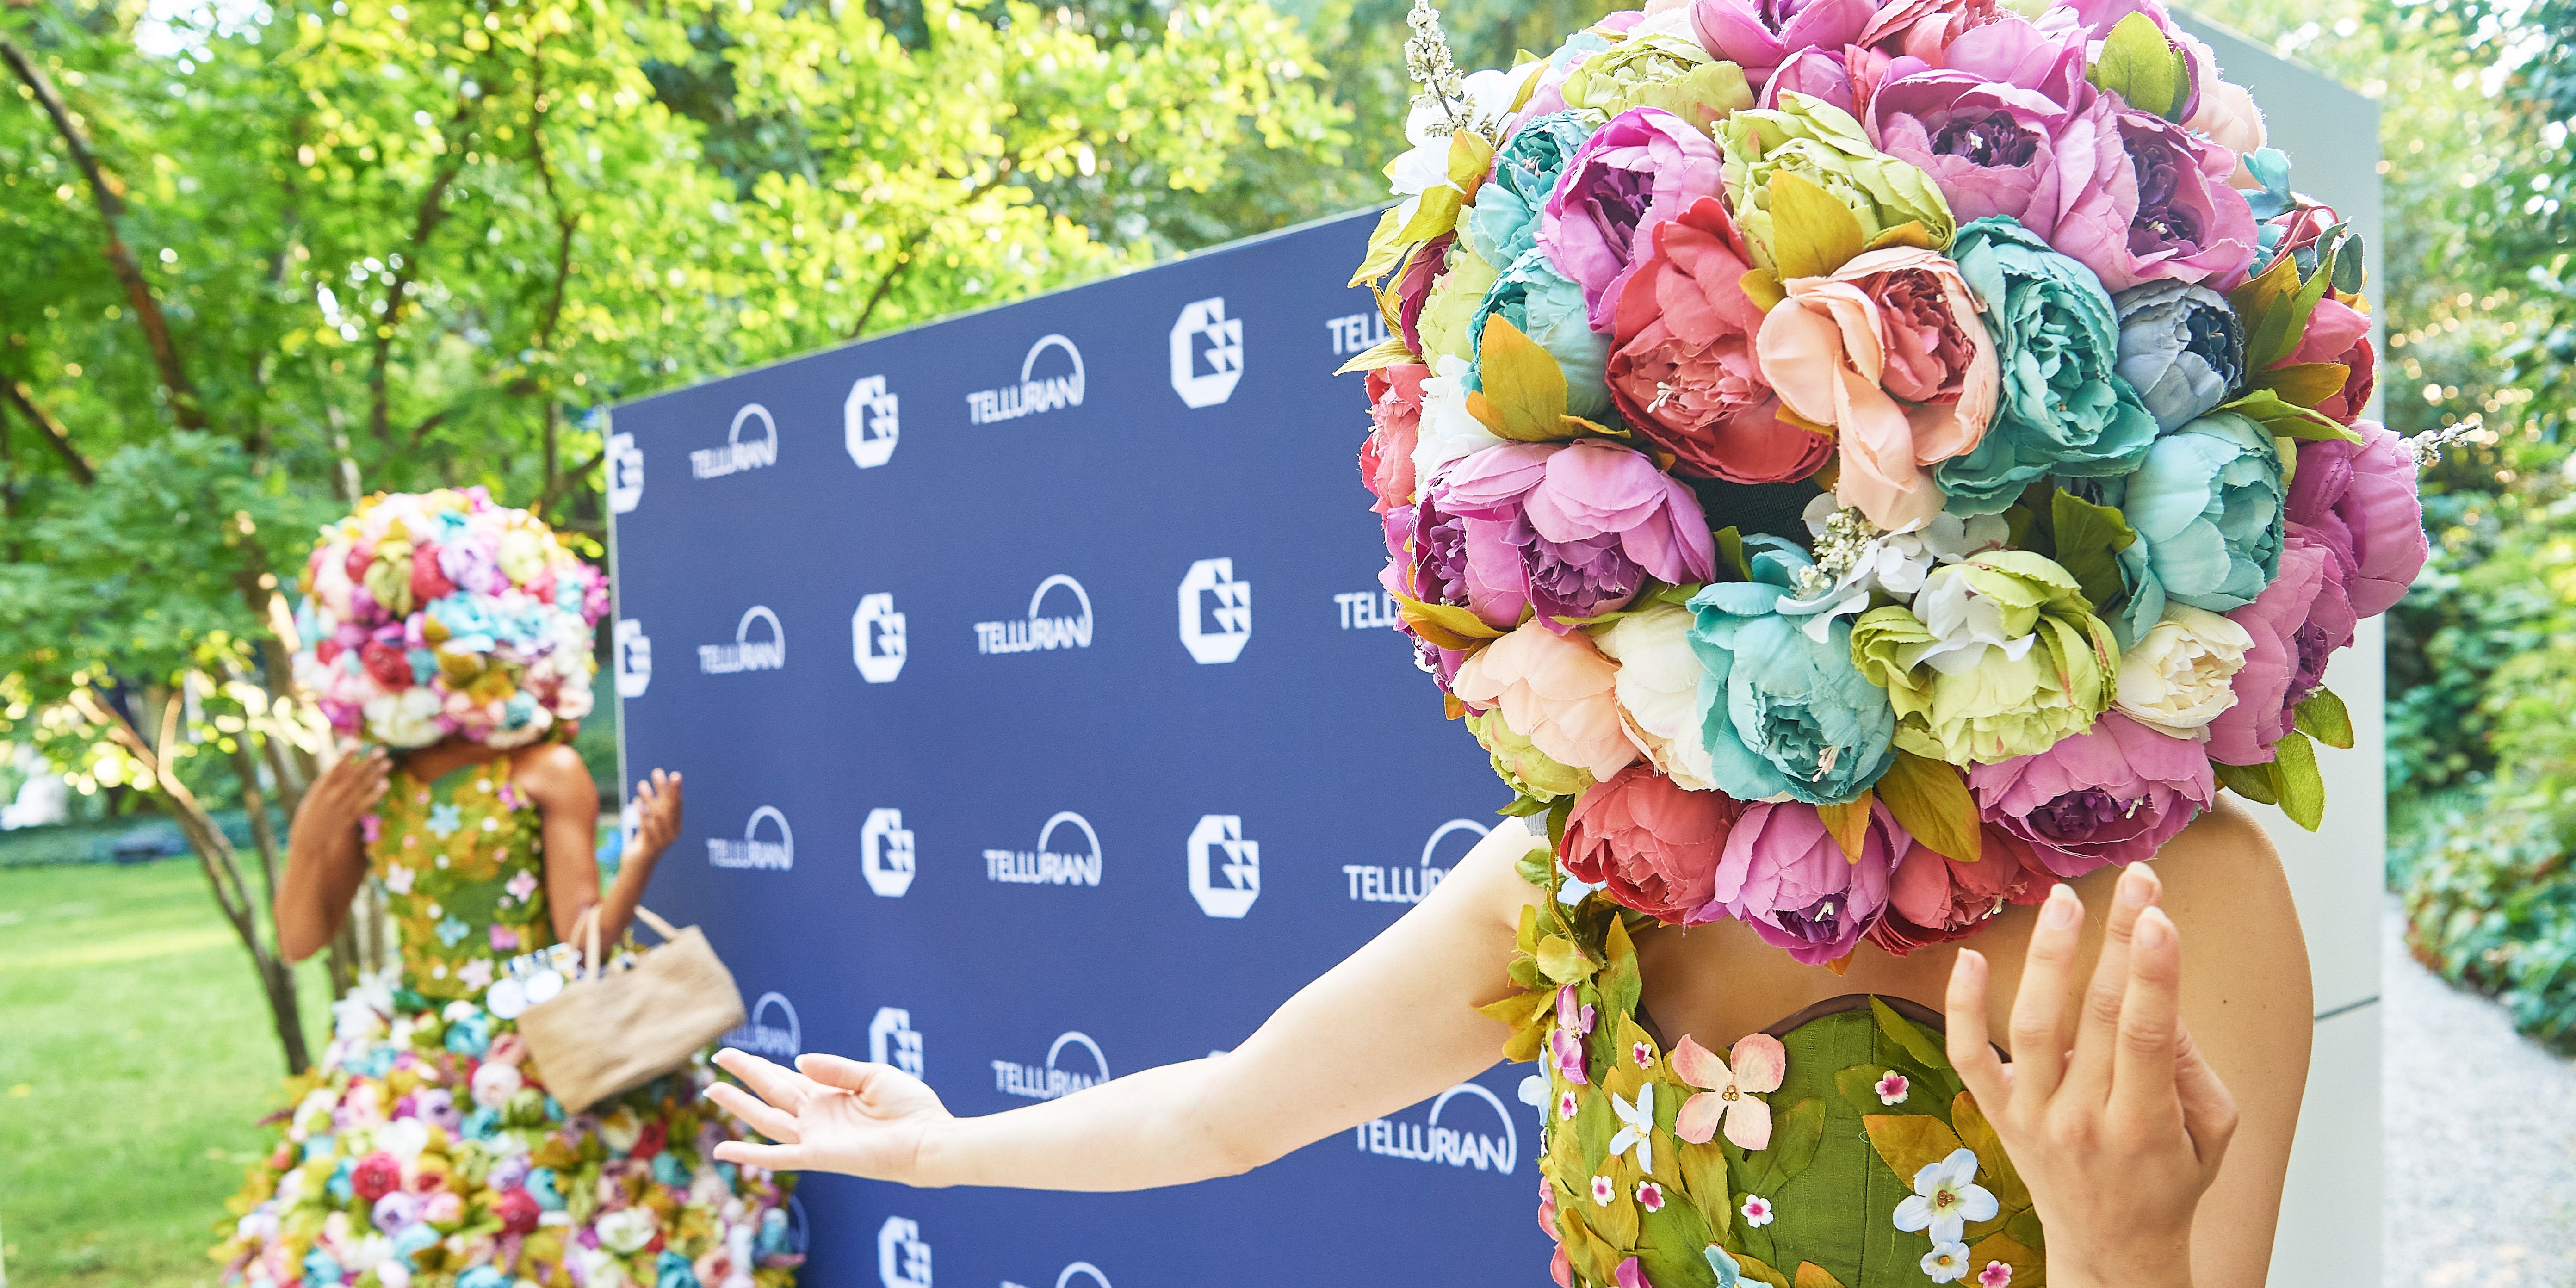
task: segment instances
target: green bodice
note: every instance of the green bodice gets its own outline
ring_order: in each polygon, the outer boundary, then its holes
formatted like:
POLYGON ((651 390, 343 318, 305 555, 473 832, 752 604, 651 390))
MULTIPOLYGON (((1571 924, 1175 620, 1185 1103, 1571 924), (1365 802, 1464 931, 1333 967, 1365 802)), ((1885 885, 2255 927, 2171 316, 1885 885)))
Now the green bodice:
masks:
POLYGON ((1771 1028, 1786 1055, 1777 1089, 1758 1092, 1760 1056, 1744 1043, 1704 1061, 1667 1046, 1638 1008, 1642 985, 1628 923, 1646 921, 1591 896, 1568 908, 1552 897, 1524 914, 1512 977, 1526 991, 1484 1009, 1515 1027, 1509 1054, 1544 1066, 1542 1222, 1559 1241, 1559 1281, 1605 1288, 1720 1288, 1764 1282, 1778 1288, 1914 1288, 1942 1282, 1973 1288, 2042 1288, 2045 1239, 2025 1186, 1946 1057, 1937 1015, 1912 1003, 1857 995, 1822 1004, 1771 1028), (1707 1125, 1712 1116, 1745 1114, 1756 1100, 1769 1111, 1769 1140, 1749 1151, 1707 1125))
POLYGON ((376 812, 364 822, 371 871, 382 881, 399 940, 404 986, 435 1002, 480 998, 504 961, 554 942, 555 934, 548 909, 539 811, 509 779, 509 764, 505 760, 459 768, 434 781, 424 783, 405 768, 395 768, 376 812))

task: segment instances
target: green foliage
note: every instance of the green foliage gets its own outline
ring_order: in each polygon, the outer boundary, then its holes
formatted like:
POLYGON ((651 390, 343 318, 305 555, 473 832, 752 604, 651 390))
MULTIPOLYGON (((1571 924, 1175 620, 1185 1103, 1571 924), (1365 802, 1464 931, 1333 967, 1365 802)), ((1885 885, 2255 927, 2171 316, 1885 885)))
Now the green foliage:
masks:
POLYGON ((2576 1049, 2576 871, 2569 866, 2567 818, 2576 799, 2480 792, 2429 805, 2414 835, 2392 852, 2391 879, 2404 901, 2409 923, 2406 943, 2417 958, 2450 980, 2497 994, 2523 1032, 2576 1049))

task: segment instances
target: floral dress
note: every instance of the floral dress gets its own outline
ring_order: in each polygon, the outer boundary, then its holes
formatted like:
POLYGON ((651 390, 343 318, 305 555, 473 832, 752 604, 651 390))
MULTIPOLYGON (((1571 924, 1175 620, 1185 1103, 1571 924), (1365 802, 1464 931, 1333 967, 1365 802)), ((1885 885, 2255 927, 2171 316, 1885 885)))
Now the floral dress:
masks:
MULTIPOLYGON (((1508 1054, 1544 1066, 1522 1089, 1542 1114, 1540 1225, 1556 1243, 1554 1282, 1609 1288, 1913 1288, 1955 1283, 1983 1288, 2043 1288, 2045 1237, 2026 1186, 1946 1057, 1937 1015, 1908 1001, 1857 995, 1825 1002, 1715 1054, 1686 1037, 1668 1046, 1639 1007, 1642 983, 1630 927, 1653 922, 1588 894, 1569 906, 1553 896, 1524 913, 1511 975, 1524 991, 1483 1009, 1515 1028, 1508 1054)), ((1530 879, 1573 892, 1528 868, 1530 879)))
POLYGON ((790 1288, 796 1264, 784 1183, 763 1170, 715 1161, 714 1144, 740 1135, 739 1125, 702 1097, 713 1075, 704 1060, 571 1116, 548 1093, 512 1022, 561 957, 524 957, 554 945, 537 809, 508 779, 507 764, 469 765, 428 783, 397 767, 377 812, 361 820, 371 871, 388 894, 403 963, 335 1004, 335 1034, 315 1068, 290 1080, 282 1134, 231 1204, 237 1223, 211 1255, 225 1266, 225 1282, 259 1288, 621 1288, 790 1288))

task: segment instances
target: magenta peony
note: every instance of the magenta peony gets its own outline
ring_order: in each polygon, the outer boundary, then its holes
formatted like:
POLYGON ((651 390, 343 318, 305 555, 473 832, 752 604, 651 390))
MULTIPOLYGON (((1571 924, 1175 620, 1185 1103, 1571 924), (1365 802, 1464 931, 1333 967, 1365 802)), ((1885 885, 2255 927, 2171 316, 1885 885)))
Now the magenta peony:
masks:
POLYGON ((1897 957, 1972 934, 2007 905, 2040 902, 2053 882, 2026 840, 1989 822, 1983 826, 1980 856, 1974 863, 1956 861, 1919 844, 1892 875, 1887 913, 1868 930, 1868 941, 1897 957))
POLYGON ((2356 617, 2376 616, 2396 604, 2430 556, 2414 463, 2398 435, 2375 421, 2355 425, 2366 441, 2358 445, 2335 439, 2302 443, 2284 507, 2293 529, 2332 552, 2342 569, 2346 594, 2356 617))
POLYGON ((1716 869, 1729 833, 1745 806, 1723 793, 1685 790, 1647 764, 1633 765, 1582 793, 1567 820, 1559 852, 1567 871, 1579 880, 1605 886, 1608 897, 1622 906, 1677 924, 1710 901, 1716 869))
MULTIPOLYGON (((1637 451, 1602 440, 1588 439, 1565 443, 1511 443, 1478 452, 1444 467, 1430 482, 1423 510, 1455 517, 1468 582, 1524 597, 1542 625, 1565 634, 1580 629, 1569 622, 1624 608, 1652 577, 1671 584, 1707 582, 1714 576, 1714 543, 1695 494, 1637 451)), ((1518 618, 1488 614, 1480 604, 1476 610, 1491 626, 1515 626, 1518 618)), ((1452 540, 1446 527, 1433 531, 1427 544, 1444 550, 1452 540)))
POLYGON ((1543 208, 1536 243, 1558 270, 1582 288, 1594 331, 1611 331, 1610 315, 1652 225, 1675 217, 1698 198, 1722 192, 1722 162, 1715 142, 1680 117, 1653 107, 1622 112, 1589 138, 1567 164, 1543 208))
POLYGON ((2275 745, 2292 726, 2296 706, 2314 691, 2333 652, 2351 643, 2358 618, 2345 585, 2343 566, 2330 547, 2295 527, 2284 541, 2277 578, 2253 603, 2226 614, 2250 634, 2254 643, 2232 682, 2237 701, 2208 725, 2207 754, 2216 761, 2233 765, 2265 764, 2275 759, 2275 745))
POLYGON ((1827 963, 1848 954, 1886 907, 1891 875, 1915 847, 1884 804, 1874 802, 1858 859, 1846 857, 1813 806, 1798 802, 1750 804, 1730 832, 1716 874, 1711 902, 1689 918, 1693 922, 1711 921, 1722 915, 1748 922, 1762 939, 1808 965, 1827 963))
POLYGON ((2058 206, 2064 212, 2051 229, 2037 229, 2055 249, 2092 269, 2106 291, 2116 293, 2146 280, 2166 278, 2226 291, 2244 278, 2259 244, 2251 206, 2229 182, 2238 162, 2234 152, 2153 115, 2125 107, 2115 95, 2101 95, 2082 113, 2090 149, 2059 148, 2058 206))
POLYGON ((2348 368, 2344 387, 2315 406, 2316 410, 2348 426, 2354 424, 2367 405, 2375 387, 2377 358, 2369 337, 2371 323, 2367 316, 2332 296, 2320 299, 2296 350, 2280 364, 2337 363, 2348 368))
POLYGON ((1953 41, 1943 54, 1946 66, 1889 78, 1870 98, 1865 121, 1873 142, 1885 152, 1921 167, 1932 177, 1962 224, 1988 215, 2008 215, 2045 238, 2053 234, 2060 210, 2061 149, 2072 154, 2075 173, 2089 173, 2104 145, 2118 146, 2100 136, 2106 117, 2086 111, 2098 94, 2084 78, 2084 46, 2018 19, 1979 27, 1953 41))
POLYGON ((1986 821, 2029 843, 2036 861, 2059 877, 2071 879, 2101 867, 2147 859, 2214 801, 2217 784, 2201 744, 2153 729, 2114 711, 2098 717, 2090 729, 2061 739, 2044 752, 1968 769, 1968 783, 1986 821))

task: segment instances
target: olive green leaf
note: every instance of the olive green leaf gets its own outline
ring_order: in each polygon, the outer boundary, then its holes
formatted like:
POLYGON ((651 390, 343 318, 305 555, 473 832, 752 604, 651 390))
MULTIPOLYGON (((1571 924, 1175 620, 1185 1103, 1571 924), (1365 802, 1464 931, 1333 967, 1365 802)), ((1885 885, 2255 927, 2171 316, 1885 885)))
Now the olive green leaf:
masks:
POLYGON ((2320 687, 2296 707, 2296 727, 2327 746, 2348 750, 2354 746, 2354 734, 2348 710, 2342 700, 2329 689, 2320 687))
POLYGON ((1874 788, 1877 798, 1886 803, 1897 821, 1919 843, 1944 856, 1963 862, 1976 862, 1981 856, 1982 831, 1976 804, 1959 772, 1946 763, 1899 750, 1874 788))

